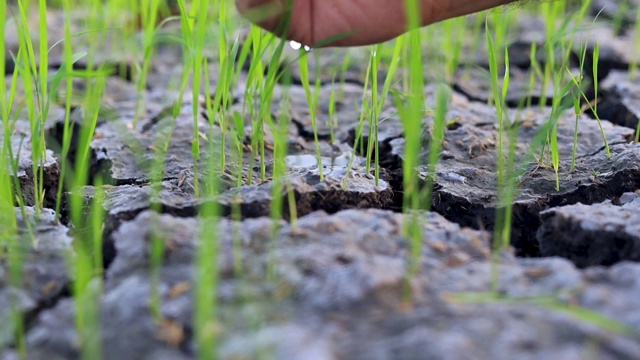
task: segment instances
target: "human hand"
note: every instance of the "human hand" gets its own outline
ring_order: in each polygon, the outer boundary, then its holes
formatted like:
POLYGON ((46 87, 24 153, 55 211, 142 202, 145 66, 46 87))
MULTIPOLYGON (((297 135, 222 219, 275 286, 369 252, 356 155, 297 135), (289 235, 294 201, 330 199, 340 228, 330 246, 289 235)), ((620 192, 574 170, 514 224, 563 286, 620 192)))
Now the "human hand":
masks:
MULTIPOLYGON (((236 0, 236 4, 240 12, 250 20, 257 23, 262 27, 283 37, 312 47, 331 39, 338 39, 324 45, 335 46, 350 46, 365 45, 387 41, 408 31, 404 0, 291 0, 291 12, 286 11, 288 0, 236 0), (288 16, 290 20, 287 33, 283 34, 282 25, 288 16)), ((421 8, 420 20, 423 26, 446 19, 464 15, 509 3, 515 0, 419 0, 421 8)))

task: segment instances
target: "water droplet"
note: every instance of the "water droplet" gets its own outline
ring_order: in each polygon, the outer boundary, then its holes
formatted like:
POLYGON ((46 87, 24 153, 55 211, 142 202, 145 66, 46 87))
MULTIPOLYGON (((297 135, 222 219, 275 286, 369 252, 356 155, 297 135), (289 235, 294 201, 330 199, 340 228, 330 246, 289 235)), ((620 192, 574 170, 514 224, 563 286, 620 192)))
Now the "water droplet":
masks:
POLYGON ((312 48, 306 45, 303 46, 301 43, 294 41, 290 41, 290 47, 294 50, 298 50, 302 48, 304 48, 304 50, 308 52, 312 50, 312 48))

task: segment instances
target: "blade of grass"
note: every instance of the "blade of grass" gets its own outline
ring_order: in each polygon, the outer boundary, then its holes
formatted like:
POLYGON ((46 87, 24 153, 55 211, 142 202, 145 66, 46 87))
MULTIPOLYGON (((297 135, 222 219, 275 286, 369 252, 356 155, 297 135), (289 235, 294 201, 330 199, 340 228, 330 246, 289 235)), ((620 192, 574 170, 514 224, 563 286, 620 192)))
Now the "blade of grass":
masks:
POLYGON ((411 262, 405 283, 404 292, 405 297, 411 296, 410 285, 412 280, 421 268, 422 238, 420 221, 416 210, 420 209, 422 198, 416 168, 419 164, 420 155, 422 152, 423 110, 425 102, 423 57, 421 43, 421 33, 415 30, 421 27, 420 10, 420 2, 416 0, 405 0, 405 6, 407 13, 407 27, 410 32, 406 35, 409 39, 406 43, 409 56, 406 60, 407 69, 405 83, 408 87, 408 98, 404 107, 397 102, 405 136, 405 159, 403 165, 403 213, 410 214, 403 225, 403 233, 411 242, 411 262))
POLYGON ((498 304, 520 305, 528 305, 537 306, 544 309, 565 314, 577 320, 600 328, 610 332, 634 338, 640 338, 638 331, 626 324, 592 310, 579 306, 568 304, 551 296, 521 297, 511 297, 493 293, 458 293, 454 294, 450 294, 447 298, 451 301, 459 303, 498 304))
POLYGON ((320 181, 324 181, 324 174, 319 140, 317 126, 317 99, 316 95, 317 91, 312 92, 309 77, 308 53, 305 49, 300 49, 301 53, 300 58, 300 75, 309 106, 309 111, 313 130, 314 138, 320 181))

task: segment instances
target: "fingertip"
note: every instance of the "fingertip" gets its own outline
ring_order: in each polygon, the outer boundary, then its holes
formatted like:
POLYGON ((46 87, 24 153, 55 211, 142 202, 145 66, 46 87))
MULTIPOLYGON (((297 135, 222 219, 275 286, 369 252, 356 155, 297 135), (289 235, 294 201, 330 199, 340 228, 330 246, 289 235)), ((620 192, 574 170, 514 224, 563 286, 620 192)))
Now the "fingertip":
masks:
POLYGON ((281 1, 275 0, 235 0, 236 6, 240 14, 248 20, 272 32, 276 27, 283 12, 281 1))
POLYGON ((237 0, 235 1, 236 7, 241 14, 243 14, 247 12, 247 11, 260 5, 267 1, 261 0, 237 0))

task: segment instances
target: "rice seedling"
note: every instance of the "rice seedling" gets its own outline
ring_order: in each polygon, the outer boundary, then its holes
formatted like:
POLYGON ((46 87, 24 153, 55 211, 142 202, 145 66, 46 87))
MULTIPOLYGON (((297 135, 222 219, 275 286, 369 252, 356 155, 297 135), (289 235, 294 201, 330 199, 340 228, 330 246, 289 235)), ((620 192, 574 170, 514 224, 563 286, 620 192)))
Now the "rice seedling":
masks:
MULTIPOLYGON (((71 211, 71 220, 77 230, 73 232, 76 239, 75 254, 71 259, 71 268, 75 270, 76 275, 74 281, 74 297, 76 301, 76 326, 79 334, 83 356, 90 358, 100 358, 102 353, 100 349, 99 318, 99 297, 101 293, 102 271, 101 240, 102 242, 101 229, 98 224, 93 224, 92 221, 98 221, 101 217, 102 198, 99 179, 96 183, 96 193, 93 198, 90 212, 96 215, 86 217, 83 187, 88 184, 88 178, 90 162, 90 142, 93 137, 98 117, 98 110, 89 110, 86 119, 88 123, 83 125, 80 132, 80 144, 74 174, 73 191, 69 199, 71 211)), ((97 104, 100 100, 105 85, 104 78, 97 78, 95 86, 87 97, 87 109, 98 109, 97 104)))
MULTIPOLYGON (((10 116, 11 110, 9 106, 10 104, 7 94, 6 82, 2 81, 0 84, 0 93, 3 94, 0 98, 0 110, 2 114, 2 121, 3 139, 0 157, 0 191, 3 193, 0 196, 0 217, 5 236, 0 237, 3 239, 8 238, 15 226, 15 221, 12 201, 13 195, 8 157, 11 145, 10 137, 5 134, 10 133, 10 116)), ((0 5, 0 23, 5 23, 6 19, 6 2, 0 5)), ((0 72, 5 73, 6 64, 4 58, 0 60, 0 72)), ((0 25, 0 35, 3 39, 5 35, 5 27, 0 25)), ((0 41, 0 51, 5 52, 5 43, 0 41)), ((4 256, 4 247, 0 247, 0 254, 4 256)))
POLYGON ((524 305, 531 305, 546 310, 564 314, 580 321, 614 333, 623 334, 635 338, 640 337, 640 335, 637 330, 623 323, 589 309, 564 302, 552 296, 518 297, 511 297, 493 293, 482 294, 474 293, 458 293, 449 295, 449 300, 459 303, 500 304, 519 306, 524 305))
MULTIPOLYGON (((14 192, 12 185, 12 175, 11 161, 12 157, 11 138, 8 134, 13 133, 11 118, 13 103, 13 99, 15 95, 15 87, 12 85, 8 92, 6 81, 0 82, 0 109, 2 121, 2 147, 0 151, 0 217, 4 236, 0 236, 0 239, 7 239, 15 235, 16 227, 15 213, 13 207, 14 192)), ((0 23, 5 24, 7 16, 7 6, 5 2, 0 5, 0 23)), ((0 73, 5 74, 6 68, 5 57, 0 60, 0 73)), ((5 38, 5 27, 0 25, 0 37, 5 38)), ((5 42, 0 42, 0 51, 6 52, 5 42)), ((4 246, 0 246, 0 256, 6 255, 4 246)), ((15 83, 17 76, 14 70, 11 84, 15 83)))
MULTIPOLYGON (((495 39, 501 39, 500 35, 494 38, 488 25, 486 31, 487 48, 489 56, 490 80, 492 96, 498 124, 498 131, 496 144, 497 184, 498 205, 494 228, 494 254, 492 266, 492 289, 496 292, 499 279, 498 261, 503 251, 509 248, 511 237, 513 204, 518 195, 518 182, 523 174, 522 170, 528 166, 529 156, 520 157, 520 164, 516 163, 516 145, 519 131, 520 113, 516 113, 516 119, 510 119, 505 99, 510 85, 509 52, 504 50, 504 75, 501 85, 499 80, 500 66, 497 55, 501 53, 495 43, 495 39)), ((539 148, 541 153, 537 161, 541 164, 548 150, 551 165, 556 175, 556 191, 560 191, 560 179, 559 175, 560 159, 557 136, 558 124, 562 115, 570 108, 574 108, 576 120, 571 172, 574 168, 577 149, 578 119, 582 112, 580 97, 588 100, 582 89, 583 85, 569 70, 568 61, 573 45, 572 40, 560 42, 560 36, 570 24, 566 19, 557 35, 547 35, 548 41, 554 42, 553 51, 547 49, 547 61, 545 65, 544 75, 537 60, 537 46, 533 42, 530 55, 532 72, 529 81, 529 90, 532 91, 536 73, 544 78, 553 73, 554 92, 551 97, 551 110, 547 124, 542 128, 537 138, 541 140, 530 144, 532 149, 539 148), (555 65, 555 55, 559 48, 561 55, 561 65, 555 65)), ((582 5, 577 13, 570 17, 576 24, 572 34, 575 35, 589 4, 582 5)), ((586 43, 581 52, 579 71, 582 75, 586 56, 586 43)), ((530 109, 531 97, 519 103, 530 109)), ((602 136, 608 153, 609 147, 601 124, 602 136)), ((541 100, 546 101, 544 93, 541 100)), ((546 31, 553 31, 551 26, 546 31)), ((555 17, 550 15, 551 20, 555 17)), ((554 12, 559 10, 548 10, 554 12)))
MULTIPOLYGON (((511 203, 508 201, 511 195, 500 192, 508 189, 507 183, 510 178, 507 172, 507 165, 505 156, 508 156, 504 149, 505 144, 513 143, 516 140, 507 136, 506 131, 509 127, 509 122, 506 106, 506 96, 509 88, 510 76, 508 51, 501 51, 496 48, 496 44, 487 23, 485 30, 487 46, 489 57, 490 77, 491 91, 493 95, 493 104, 496 110, 496 119, 498 126, 498 131, 496 147, 497 175, 498 198, 506 200, 501 207, 497 210, 494 237, 494 247, 498 253, 509 246, 510 236, 510 227, 508 223, 511 217, 511 203), (501 84, 499 82, 499 72, 500 72, 497 54, 504 54, 504 64, 505 68, 503 80, 501 84)), ((498 39, 504 39, 504 28, 498 32, 498 39)))
POLYGON ((403 211, 409 215, 405 222, 403 230, 405 235, 410 241, 411 261, 407 275, 405 290, 405 297, 409 295, 411 281, 418 272, 421 266, 422 239, 418 214, 412 212, 427 206, 423 200, 416 169, 420 164, 420 156, 423 142, 422 131, 425 99, 423 69, 423 55, 421 49, 421 32, 414 30, 419 28, 420 24, 419 14, 420 4, 417 0, 406 0, 405 5, 407 12, 407 26, 410 31, 405 37, 406 51, 408 55, 404 64, 408 70, 406 73, 404 82, 408 87, 408 95, 403 105, 397 96, 395 100, 401 119, 406 141, 403 169, 403 211))
POLYGON ((338 122, 336 114, 336 89, 335 76, 333 76, 331 84, 331 88, 329 102, 328 114, 329 118, 328 124, 330 133, 330 138, 331 144, 336 144, 336 140, 335 131, 338 126, 338 122))
MULTIPOLYGON (((578 98, 582 97, 586 105, 594 116, 599 126, 603 141, 607 157, 611 159, 611 150, 603 127, 602 122, 597 112, 597 101, 590 101, 585 93, 581 87, 581 78, 574 75, 567 69, 568 76, 575 86, 578 98)), ((599 50, 594 52, 594 57, 592 61, 597 64, 598 62, 599 50)), ((574 101, 574 109, 579 105, 574 101)), ((597 75, 597 69, 593 72, 597 75)), ((594 85, 594 90, 598 87, 594 85)), ((596 45, 596 50, 598 47, 596 45)), ((582 109, 579 111, 582 112, 582 109)))
MULTIPOLYGON (((219 273, 219 241, 217 221, 220 213, 219 207, 215 202, 209 201, 203 204, 200 209, 201 219, 199 233, 198 249, 196 256, 194 277, 195 283, 193 320, 197 353, 198 359, 209 359, 217 357, 217 341, 219 334, 218 309, 217 305, 219 273)), ((214 180, 210 178, 211 183, 207 187, 206 192, 209 196, 217 193, 218 185, 214 180)), ((212 166, 220 166, 212 159, 208 165, 212 166)))
MULTIPOLYGON (((575 171, 577 153, 578 143, 578 136, 579 122, 580 116, 582 112, 582 108, 580 102, 580 97, 574 94, 573 99, 573 104, 575 116, 575 121, 574 134, 572 156, 570 171, 571 172, 575 171)), ((581 79, 583 71, 586 54, 587 47, 585 43, 584 45, 581 45, 581 50, 580 67, 579 65, 581 79)), ((594 73, 597 74, 597 69, 596 65, 598 61, 595 56, 599 54, 599 47, 596 43, 596 48, 594 51, 594 73)), ((594 79, 594 96, 597 104, 597 79, 594 79)), ((577 83, 578 88, 581 88, 580 83, 577 83)))
MULTIPOLYGON (((38 58, 28 26, 26 5, 19 1, 19 16, 15 19, 20 45, 20 49, 16 57, 16 65, 22 78, 25 95, 25 105, 30 125, 30 135, 32 146, 31 154, 34 188, 33 199, 38 215, 44 204, 43 166, 47 155, 44 143, 44 119, 46 109, 43 94, 47 83, 41 83, 42 80, 47 80, 46 70, 38 70, 37 64, 38 58)), ((46 37, 46 24, 39 27, 39 34, 46 37)), ((47 55, 41 55, 39 59, 47 61, 47 55)), ((42 13, 40 4, 38 13, 42 13)))
MULTIPOLYGON (((24 219, 24 204, 19 184, 17 188, 15 186, 17 182, 13 175, 17 173, 18 165, 13 152, 11 137, 14 127, 12 119, 18 76, 18 67, 15 66, 11 79, 9 90, 5 81, 0 82, 0 114, 2 121, 2 147, 0 151, 0 263, 6 264, 9 274, 9 285, 18 289, 23 286, 22 275, 22 251, 19 246, 20 240, 14 201, 20 203, 24 219)), ((25 320, 18 299, 11 298, 9 318, 0 325, 0 350, 4 350, 7 343, 13 342, 18 354, 26 357, 25 328, 25 320)), ((5 24, 7 20, 7 5, 4 1, 0 6, 0 24, 5 24)), ((5 74, 6 68, 5 57, 0 62, 0 73, 5 74)), ((5 26, 0 26, 0 38, 5 39, 5 26)), ((6 51, 5 42, 0 40, 0 50, 6 51)), ((31 232, 30 222, 26 221, 29 231, 31 232)))
POLYGON ((462 52, 463 54, 463 40, 470 37, 465 24, 468 20, 464 18, 456 18, 458 19, 453 19, 443 22, 442 25, 445 36, 443 40, 444 44, 446 76, 445 81, 450 82, 452 81, 453 77, 456 73, 460 64, 463 59, 462 52))
MULTIPOLYGON (((631 79, 635 79, 637 77, 638 67, 638 59, 640 52, 640 7, 637 7, 635 16, 636 20, 633 27, 633 60, 630 65, 630 75, 631 79)), ((638 142, 638 139, 635 140, 638 142)))
MULTIPOLYGON (((508 115, 508 110, 506 106, 506 97, 510 83, 510 64, 508 51, 501 46, 497 47, 493 36, 487 23, 485 30, 486 41, 489 60, 490 82, 493 102, 496 112, 496 119, 498 131, 496 143, 496 170, 498 197, 498 205, 494 228, 492 267, 491 277, 492 291, 496 291, 499 278, 498 262, 503 251, 509 248, 511 233, 512 202, 516 191, 513 181, 512 169, 514 164, 514 147, 517 140, 517 127, 512 127, 508 115), (499 82, 500 69, 497 55, 503 54, 504 58, 503 66, 505 67, 502 83, 499 82)), ((504 42, 504 28, 497 30, 497 38, 504 42)))
MULTIPOLYGON (((270 120, 270 126, 273 130, 275 142, 273 165, 273 175, 272 202, 270 211, 273 224, 271 233, 272 237, 269 246, 269 259, 267 273, 267 278, 272 281, 277 280, 277 259, 275 256, 275 251, 278 239, 278 232, 281 227, 281 221, 283 218, 283 193, 287 192, 287 199, 293 199, 293 203, 290 201, 288 205, 295 209, 295 200, 293 192, 287 179, 287 170, 286 157, 288 149, 288 143, 287 138, 290 121, 287 115, 280 115, 277 121, 270 120)), ((287 94, 285 94, 280 105, 286 108, 288 101, 287 94)), ((294 216, 295 223, 295 210, 290 210, 289 217, 294 216)))
MULTIPOLYGON (((17 71, 14 69, 10 88, 8 92, 5 82, 0 83, 0 100, 2 120, 2 148, 0 152, 0 263, 6 264, 9 274, 9 285, 18 289, 23 286, 22 273, 22 250, 20 246, 20 237, 14 205, 14 201, 19 203, 23 219, 26 219, 25 207, 19 185, 12 175, 16 173, 18 168, 18 162, 14 157, 10 135, 13 131, 13 125, 11 118, 14 97, 16 93, 15 85, 18 77, 17 71)), ((12 298, 10 302, 10 317, 0 325, 0 340, 2 340, 1 349, 13 340, 18 353, 22 356, 26 356, 25 331, 25 320, 21 310, 21 305, 17 299, 12 298)), ((6 18, 6 4, 0 4, 0 21, 4 22, 6 18)), ((31 222, 26 221, 29 238, 33 240, 31 222)), ((5 69, 5 61, 0 59, 0 70, 5 69)), ((0 31, 0 35, 4 37, 4 28, 0 31)), ((4 43, 0 45, 0 49, 4 48, 4 43)))
MULTIPOLYGON (((104 268, 102 261, 102 225, 104 221, 104 213, 102 205, 104 199, 100 179, 95 179, 96 189, 88 209, 85 204, 83 187, 89 183, 90 142, 93 137, 98 119, 100 106, 98 105, 103 94, 105 72, 100 70, 80 72, 74 70, 73 65, 84 53, 73 54, 70 28, 67 23, 65 27, 64 50, 64 66, 55 76, 51 91, 54 92, 58 82, 65 80, 66 84, 65 97, 65 112, 62 151, 64 157, 61 165, 60 184, 58 191, 58 200, 62 195, 62 190, 65 185, 73 191, 69 199, 71 220, 75 226, 74 233, 76 240, 73 254, 68 255, 69 268, 74 270, 73 292, 75 299, 75 324, 78 332, 80 349, 83 357, 90 358, 102 358, 100 324, 100 314, 99 299, 102 293, 102 280, 104 268), (70 117, 74 89, 72 84, 74 77, 79 77, 90 85, 85 94, 86 123, 81 125, 75 161, 72 165, 67 161, 74 129, 70 117), (71 178, 66 177, 70 172, 71 178)), ((71 2, 63 1, 63 8, 66 14, 71 13, 71 2)))
POLYGON ((441 152, 445 137, 447 121, 447 117, 451 95, 449 87, 443 84, 438 84, 436 92, 436 103, 432 129, 429 138, 428 160, 426 181, 424 186, 421 190, 422 196, 424 203, 424 209, 430 210, 432 202, 432 194, 437 176, 437 167, 440 160, 441 152))
POLYGON ((356 156, 358 150, 360 150, 360 153, 365 153, 362 149, 363 145, 361 141, 364 129, 365 119, 368 113, 369 106, 367 93, 369 90, 370 77, 371 77, 372 62, 369 63, 367 67, 363 89, 362 103, 358 125, 356 130, 352 153, 349 162, 346 175, 343 180, 342 184, 342 188, 346 189, 347 185, 348 177, 352 169, 356 156), (362 147, 359 149, 357 148, 362 147))
MULTIPOLYGON (((64 57, 66 61, 63 66, 54 77, 58 77, 62 81, 66 74, 67 79, 65 89, 65 115, 60 155, 62 159, 68 159, 71 147, 71 142, 73 134, 72 122, 70 120, 72 102, 73 84, 70 75, 73 71, 73 60, 79 59, 79 55, 74 57, 71 41, 72 37, 69 23, 67 22, 64 27, 64 57)), ((65 186, 64 181, 66 177, 68 162, 63 160, 60 166, 60 179, 56 199, 56 216, 59 217, 63 194, 65 186)), ((63 8, 66 16, 69 16, 71 6, 69 0, 63 2, 63 8)), ((51 92, 55 94, 56 88, 56 79, 53 80, 51 92)), ((85 55, 81 53, 80 56, 85 55)))
POLYGON ((624 30, 626 18, 627 14, 632 11, 631 5, 628 0, 623 0, 618 3, 618 8, 616 12, 611 20, 612 29, 615 34, 620 34, 624 30))
POLYGON ((137 90, 138 94, 137 98, 136 111, 133 121, 133 128, 136 129, 141 115, 144 111, 144 107, 146 100, 144 97, 145 92, 144 90, 147 84, 147 78, 150 68, 158 30, 157 25, 158 21, 157 17, 159 13, 160 9, 161 0, 143 0, 139 4, 140 8, 139 12, 141 20, 142 35, 142 50, 143 56, 142 65, 137 77, 137 90))
POLYGON ((546 62, 543 70, 542 91, 540 102, 540 108, 547 106, 548 96, 546 92, 549 84, 552 80, 552 73, 556 65, 556 56, 555 52, 556 48, 556 38, 552 35, 556 34, 556 29, 562 5, 558 5, 550 3, 544 3, 542 6, 542 10, 544 14, 545 24, 545 30, 546 40, 545 44, 546 62))
POLYGON ((350 52, 347 52, 346 56, 344 57, 340 68, 339 69, 339 82, 340 86, 339 87, 340 91, 339 91, 337 99, 342 100, 344 96, 343 88, 346 81, 347 73, 352 61, 352 56, 350 52))
MULTIPOLYGON (((247 41, 244 47, 251 46, 251 61, 247 76, 246 85, 243 103, 243 112, 242 117, 247 116, 250 118, 252 131, 250 135, 251 142, 250 147, 251 154, 248 168, 249 170, 247 178, 248 184, 251 185, 253 181, 253 175, 254 169, 253 164, 260 141, 260 137, 262 133, 259 120, 256 119, 256 112, 255 107, 260 104, 255 103, 255 99, 259 96, 259 92, 262 84, 260 80, 264 73, 264 66, 262 58, 263 50, 263 38, 258 28, 251 26, 247 41)), ((245 122, 242 119, 242 124, 245 122)))
MULTIPOLYGON (((279 41, 278 44, 271 54, 271 61, 267 64, 263 63, 263 58, 270 47, 276 40, 275 36, 269 35, 263 36, 262 32, 257 28, 252 26, 250 34, 251 38, 252 52, 252 61, 248 72, 247 83, 245 93, 245 111, 247 111, 252 123, 251 144, 251 159, 258 155, 260 159, 260 178, 262 182, 266 180, 265 127, 265 122, 267 117, 271 116, 271 103, 277 83, 279 75, 278 70, 280 61, 285 45, 285 41, 279 41)), ((249 166, 249 184, 251 184, 253 173, 253 166, 249 166)))
POLYGON ((320 81, 319 77, 316 77, 315 82, 314 91, 312 91, 309 77, 308 52, 304 49, 300 49, 301 53, 300 60, 300 71, 301 81, 307 98, 312 126, 317 159, 320 178, 320 181, 324 181, 324 172, 323 168, 322 157, 318 135, 318 127, 317 123, 318 107, 320 85, 320 81))
MULTIPOLYGON (((556 191, 560 191, 560 185, 559 170, 560 158, 558 144, 558 122, 562 113, 573 106, 572 99, 566 97, 574 84, 569 81, 563 88, 556 87, 556 92, 553 97, 550 121, 552 125, 549 148, 551 153, 552 165, 556 175, 556 191)), ((556 83, 560 85, 561 72, 557 76, 556 83)))
POLYGON ((396 79, 396 73, 400 63, 401 53, 404 42, 401 40, 396 40, 396 44, 393 48, 392 56, 387 69, 384 83, 380 92, 378 77, 382 55, 383 45, 380 44, 372 47, 371 51, 370 62, 371 88, 371 102, 369 114, 369 128, 366 163, 366 171, 370 173, 372 157, 373 155, 375 185, 379 187, 380 175, 380 152, 378 136, 380 122, 383 121, 381 115, 389 95, 396 79))
POLYGON ((96 181, 96 191, 89 207, 89 213, 85 221, 79 220, 79 216, 75 215, 77 229, 75 233, 77 241, 73 254, 69 254, 70 266, 74 271, 74 278, 73 289, 75 304, 75 326, 78 334, 81 357, 88 359, 101 359, 103 355, 101 332, 100 297, 103 291, 102 237, 103 239, 102 226, 104 215, 103 204, 104 196, 100 181, 96 181))
POLYGON ((371 172, 371 166, 372 156, 375 156, 375 177, 376 185, 379 184, 379 164, 378 130, 378 126, 381 107, 379 98, 378 77, 378 72, 380 64, 380 56, 378 55, 381 45, 372 46, 370 57, 371 67, 371 106, 369 118, 369 132, 368 137, 369 141, 367 145, 366 160, 366 171, 371 172))

